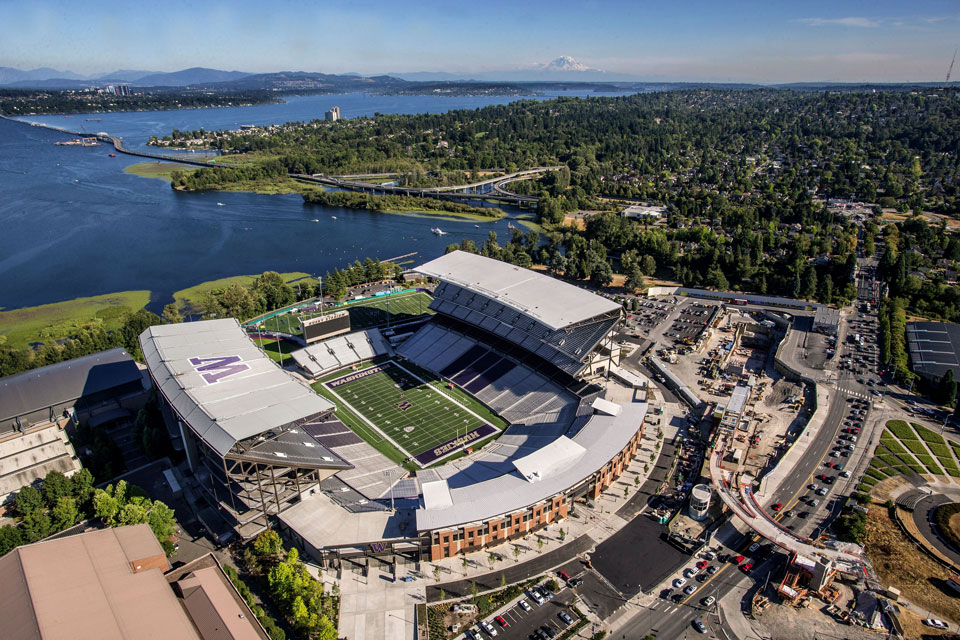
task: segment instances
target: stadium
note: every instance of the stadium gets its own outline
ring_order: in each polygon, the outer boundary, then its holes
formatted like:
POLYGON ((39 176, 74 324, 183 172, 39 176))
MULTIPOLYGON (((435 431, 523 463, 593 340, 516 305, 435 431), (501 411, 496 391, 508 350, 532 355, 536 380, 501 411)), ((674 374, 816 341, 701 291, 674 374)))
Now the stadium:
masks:
POLYGON ((275 523, 319 563, 329 567, 434 560, 502 544, 566 518, 578 502, 588 504, 618 478, 637 452, 647 408, 641 382, 617 403, 604 398, 608 374, 618 372, 619 350, 613 337, 622 315, 617 303, 546 275, 473 254, 455 251, 414 269, 436 283, 428 315, 381 332, 377 327, 339 334, 296 351, 286 371, 262 353, 233 319, 151 327, 140 338, 149 371, 181 428, 190 466, 201 485, 244 539, 275 523))

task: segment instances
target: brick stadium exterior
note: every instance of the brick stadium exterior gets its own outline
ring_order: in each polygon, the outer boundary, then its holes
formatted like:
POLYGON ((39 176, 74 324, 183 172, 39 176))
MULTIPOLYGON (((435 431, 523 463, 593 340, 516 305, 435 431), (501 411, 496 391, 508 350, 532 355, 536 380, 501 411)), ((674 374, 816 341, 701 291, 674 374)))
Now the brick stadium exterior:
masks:
POLYGON ((642 422, 628 445, 602 468, 580 484, 520 511, 502 515, 476 523, 467 524, 456 527, 421 532, 421 551, 424 559, 437 560, 453 556, 459 553, 469 553, 496 546, 537 531, 567 517, 574 502, 580 498, 598 499, 601 493, 620 477, 635 456, 642 436, 644 427, 642 422))

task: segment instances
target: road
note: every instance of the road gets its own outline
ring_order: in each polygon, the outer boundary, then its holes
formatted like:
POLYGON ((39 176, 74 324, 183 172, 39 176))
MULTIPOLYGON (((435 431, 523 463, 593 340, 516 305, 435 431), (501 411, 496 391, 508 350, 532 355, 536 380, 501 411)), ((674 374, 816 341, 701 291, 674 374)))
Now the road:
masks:
MULTIPOLYGON (((825 362, 825 369, 811 369, 801 357, 790 364, 826 387, 829 393, 825 419, 799 462, 772 495, 767 504, 783 503, 779 520, 785 526, 805 535, 818 528, 824 530, 839 515, 842 503, 855 486, 858 474, 854 472, 849 480, 838 479, 825 501, 816 508, 798 508, 796 516, 788 517, 787 512, 794 508, 815 476, 827 470, 822 464, 827 460, 839 461, 859 472, 867 462, 878 438, 866 429, 862 430, 854 451, 849 458, 829 456, 853 404, 851 398, 859 400, 877 400, 859 369, 872 376, 877 365, 875 352, 852 345, 841 345, 838 357, 825 362), (852 352, 851 366, 840 367, 845 352, 852 352), (801 511, 813 511, 813 518, 801 518, 801 511), (858 356, 864 361, 855 362, 858 356)), ((721 630, 719 637, 734 638, 732 630, 724 627, 716 613, 705 610, 700 600, 710 595, 719 599, 745 581, 755 581, 776 568, 785 560, 782 554, 775 555, 757 564, 749 578, 731 565, 725 565, 693 594, 679 603, 659 599, 648 603, 616 633, 628 638, 638 638, 653 632, 660 638, 695 637, 699 635, 691 625, 693 619, 701 619, 713 634, 721 630)), ((860 291, 869 296, 875 291, 871 269, 863 275, 860 291)), ((864 420, 865 425, 876 424, 877 405, 871 403, 872 420, 864 420)), ((875 323, 875 316, 861 318, 858 314, 855 321, 875 323)), ((783 351, 798 354, 801 350, 798 343, 783 351)), ((795 331, 790 338, 795 341, 806 337, 795 331)), ((809 323, 807 318, 797 318, 805 328, 809 323)), ((841 340, 846 328, 841 320, 841 340)), ((737 549, 738 545, 734 544, 728 548, 737 549)))

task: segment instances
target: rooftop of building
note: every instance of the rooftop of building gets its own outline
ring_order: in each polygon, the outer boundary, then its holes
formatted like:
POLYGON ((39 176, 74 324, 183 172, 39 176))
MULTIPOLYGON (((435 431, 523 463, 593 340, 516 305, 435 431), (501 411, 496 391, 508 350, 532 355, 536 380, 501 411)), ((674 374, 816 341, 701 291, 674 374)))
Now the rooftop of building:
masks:
POLYGON ((954 375, 960 377, 960 324, 936 322, 911 322, 906 325, 906 332, 912 367, 916 373, 935 378, 940 378, 950 369, 954 370, 954 375))
MULTIPOLYGON (((648 408, 648 403, 635 402, 622 405, 618 416, 597 411, 575 435, 560 437, 542 447, 543 453, 505 459, 500 470, 488 466, 488 478, 463 484, 441 468, 431 475, 446 485, 447 497, 439 486, 431 488, 433 502, 416 511, 417 531, 428 531, 473 522, 478 522, 527 507, 573 487, 600 469, 623 449, 641 426, 648 408), (562 460, 563 464, 554 464, 554 460, 562 460)), ((456 468, 457 463, 451 463, 450 467, 456 468)))
POLYGON ((0 605, 4 610, 3 637, 9 640, 128 640, 161 638, 200 639, 197 631, 180 606, 163 573, 169 566, 161 546, 148 526, 144 524, 91 532, 19 547, 0 558, 0 605))
POLYGON ((455 251, 417 267, 415 271, 429 277, 461 286, 488 297, 553 329, 557 330, 621 309, 617 303, 573 285, 538 272, 490 258, 462 251, 455 251))
POLYGON ((90 396, 128 383, 141 382, 142 378, 139 368, 127 352, 120 347, 100 352, 27 371, 0 379, 0 423, 55 405, 72 402, 84 396, 90 396))
POLYGON ((161 393, 200 438, 220 455, 226 455, 236 443, 270 431, 290 429, 332 409, 334 405, 283 369, 258 348, 235 319, 220 319, 150 327, 141 334, 140 342, 146 363, 161 393))
POLYGON ((815 324, 831 325, 834 326, 839 325, 840 319, 840 310, 831 308, 824 305, 818 307, 815 312, 814 319, 815 324))

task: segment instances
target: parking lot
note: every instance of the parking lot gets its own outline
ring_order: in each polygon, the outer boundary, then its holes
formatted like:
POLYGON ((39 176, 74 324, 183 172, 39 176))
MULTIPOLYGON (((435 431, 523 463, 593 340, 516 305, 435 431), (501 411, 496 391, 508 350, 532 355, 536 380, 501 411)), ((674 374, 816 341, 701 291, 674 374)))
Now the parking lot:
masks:
POLYGON ((578 617, 571 607, 575 595, 571 589, 563 588, 551 599, 541 604, 527 595, 508 609, 498 614, 507 627, 495 618, 490 621, 498 631, 498 636, 506 640, 521 640, 536 637, 537 630, 542 629, 549 639, 551 633, 558 635, 569 626, 576 623, 578 617), (567 622, 561 618, 561 612, 568 616, 572 622, 567 622))
POLYGON ((676 344, 693 344, 697 342, 706 328, 717 305, 694 302, 683 307, 678 316, 664 334, 664 337, 672 339, 676 344))
POLYGON ((674 305, 667 301, 647 300, 640 298, 638 300, 638 311, 628 313, 627 322, 628 327, 644 332, 648 332, 653 328, 657 326, 664 321, 674 308, 674 305))

